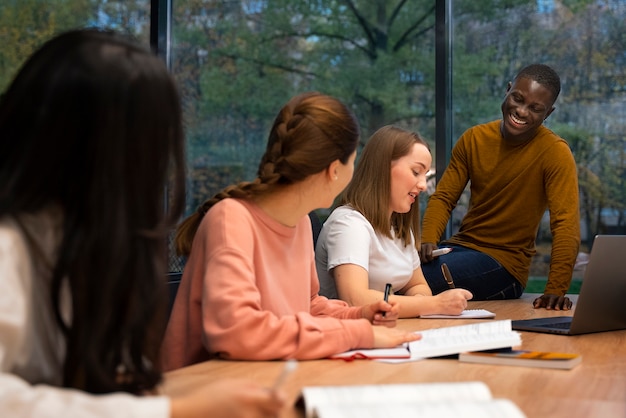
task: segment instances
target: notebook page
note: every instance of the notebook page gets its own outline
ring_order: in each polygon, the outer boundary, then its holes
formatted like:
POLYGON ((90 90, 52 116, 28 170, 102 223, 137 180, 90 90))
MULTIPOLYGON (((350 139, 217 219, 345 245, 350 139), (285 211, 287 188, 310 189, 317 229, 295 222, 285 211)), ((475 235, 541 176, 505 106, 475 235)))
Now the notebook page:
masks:
POLYGON ((465 310, 459 315, 431 314, 433 315, 421 315, 420 318, 423 319, 480 319, 493 318, 496 316, 493 312, 483 309, 471 309, 469 310, 465 310))
POLYGON ((333 386, 312 386, 303 388, 302 393, 307 417, 312 416, 314 408, 321 405, 347 406, 364 405, 375 405, 381 403, 388 405, 399 403, 408 399, 417 402, 430 402, 446 400, 488 400, 492 398, 490 390, 484 382, 454 382, 451 383, 388 384, 368 385, 333 386))
POLYGON ((454 354, 467 351, 476 351, 520 345, 521 341, 520 333, 511 330, 511 320, 504 320, 500 321, 487 322, 425 330, 419 332, 422 336, 421 340, 410 342, 411 360, 454 354))
POLYGON ((316 409, 314 417, 321 418, 385 418, 389 417, 418 418, 508 418, 525 418, 524 414, 511 400, 501 399, 489 401, 460 401, 428 403, 385 403, 380 405, 352 406, 323 405, 316 409))

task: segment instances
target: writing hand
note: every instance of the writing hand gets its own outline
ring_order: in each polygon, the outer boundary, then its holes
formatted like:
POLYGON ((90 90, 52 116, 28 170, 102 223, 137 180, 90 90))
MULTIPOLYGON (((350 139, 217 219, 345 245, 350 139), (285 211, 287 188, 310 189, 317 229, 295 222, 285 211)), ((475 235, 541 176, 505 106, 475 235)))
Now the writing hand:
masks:
POLYGON ((399 316, 399 304, 396 302, 386 302, 381 300, 372 304, 363 306, 362 309, 362 317, 367 319, 374 325, 381 325, 387 327, 396 327, 396 321, 399 316), (383 316, 383 311, 386 315, 383 316))
POLYGON ((544 294, 533 301, 533 306, 535 309, 540 308, 544 308, 548 310, 570 310, 573 304, 571 300, 566 296, 560 296, 553 294, 544 294))
POLYGON ((438 248, 436 244, 430 243, 421 243, 421 248, 419 252, 420 259, 422 263, 427 263, 431 262, 434 258, 432 254, 433 250, 437 249, 438 248))
POLYGON ((456 288, 458 289, 451 289, 434 296, 435 299, 438 303, 438 307, 435 314, 459 315, 466 309, 468 304, 467 301, 473 298, 472 293, 465 289, 456 288))

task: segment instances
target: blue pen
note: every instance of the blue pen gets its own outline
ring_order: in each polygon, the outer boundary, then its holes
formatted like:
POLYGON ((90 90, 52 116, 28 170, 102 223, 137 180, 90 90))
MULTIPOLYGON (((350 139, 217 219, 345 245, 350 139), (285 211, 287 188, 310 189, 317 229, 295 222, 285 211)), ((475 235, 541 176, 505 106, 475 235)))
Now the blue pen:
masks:
MULTIPOLYGON (((384 301, 388 303, 389 295, 392 289, 392 285, 389 283, 387 283, 385 287, 384 296, 384 301)), ((383 311, 382 316, 385 317, 386 312, 384 312, 383 311)))

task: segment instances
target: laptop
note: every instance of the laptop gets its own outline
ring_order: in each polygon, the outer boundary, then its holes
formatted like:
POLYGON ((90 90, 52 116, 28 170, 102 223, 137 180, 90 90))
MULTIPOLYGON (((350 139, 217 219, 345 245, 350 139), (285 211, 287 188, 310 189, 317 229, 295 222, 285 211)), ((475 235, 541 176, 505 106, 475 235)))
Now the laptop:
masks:
POLYGON ((539 332, 566 335, 574 335, 626 329, 626 269, 623 264, 626 259, 626 235, 596 235, 594 240, 589 260, 585 270, 579 296, 572 316, 562 316, 511 321, 513 330, 539 332))

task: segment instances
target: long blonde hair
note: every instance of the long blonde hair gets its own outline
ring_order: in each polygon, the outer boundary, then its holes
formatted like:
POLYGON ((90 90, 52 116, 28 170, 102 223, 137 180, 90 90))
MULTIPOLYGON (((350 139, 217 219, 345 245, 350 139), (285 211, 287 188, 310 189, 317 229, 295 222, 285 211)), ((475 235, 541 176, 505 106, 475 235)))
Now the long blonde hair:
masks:
POLYGON ((402 241, 405 246, 410 244, 412 231, 417 245, 419 238, 420 218, 419 201, 415 202, 408 213, 393 213, 390 220, 388 213, 389 209, 391 181, 391 163, 409 154, 414 144, 421 144, 429 148, 427 143, 418 133, 405 130, 394 126, 389 125, 381 128, 372 135, 363 150, 358 162, 353 179, 341 195, 340 204, 347 204, 363 214, 377 232, 391 238, 391 227, 402 241))

